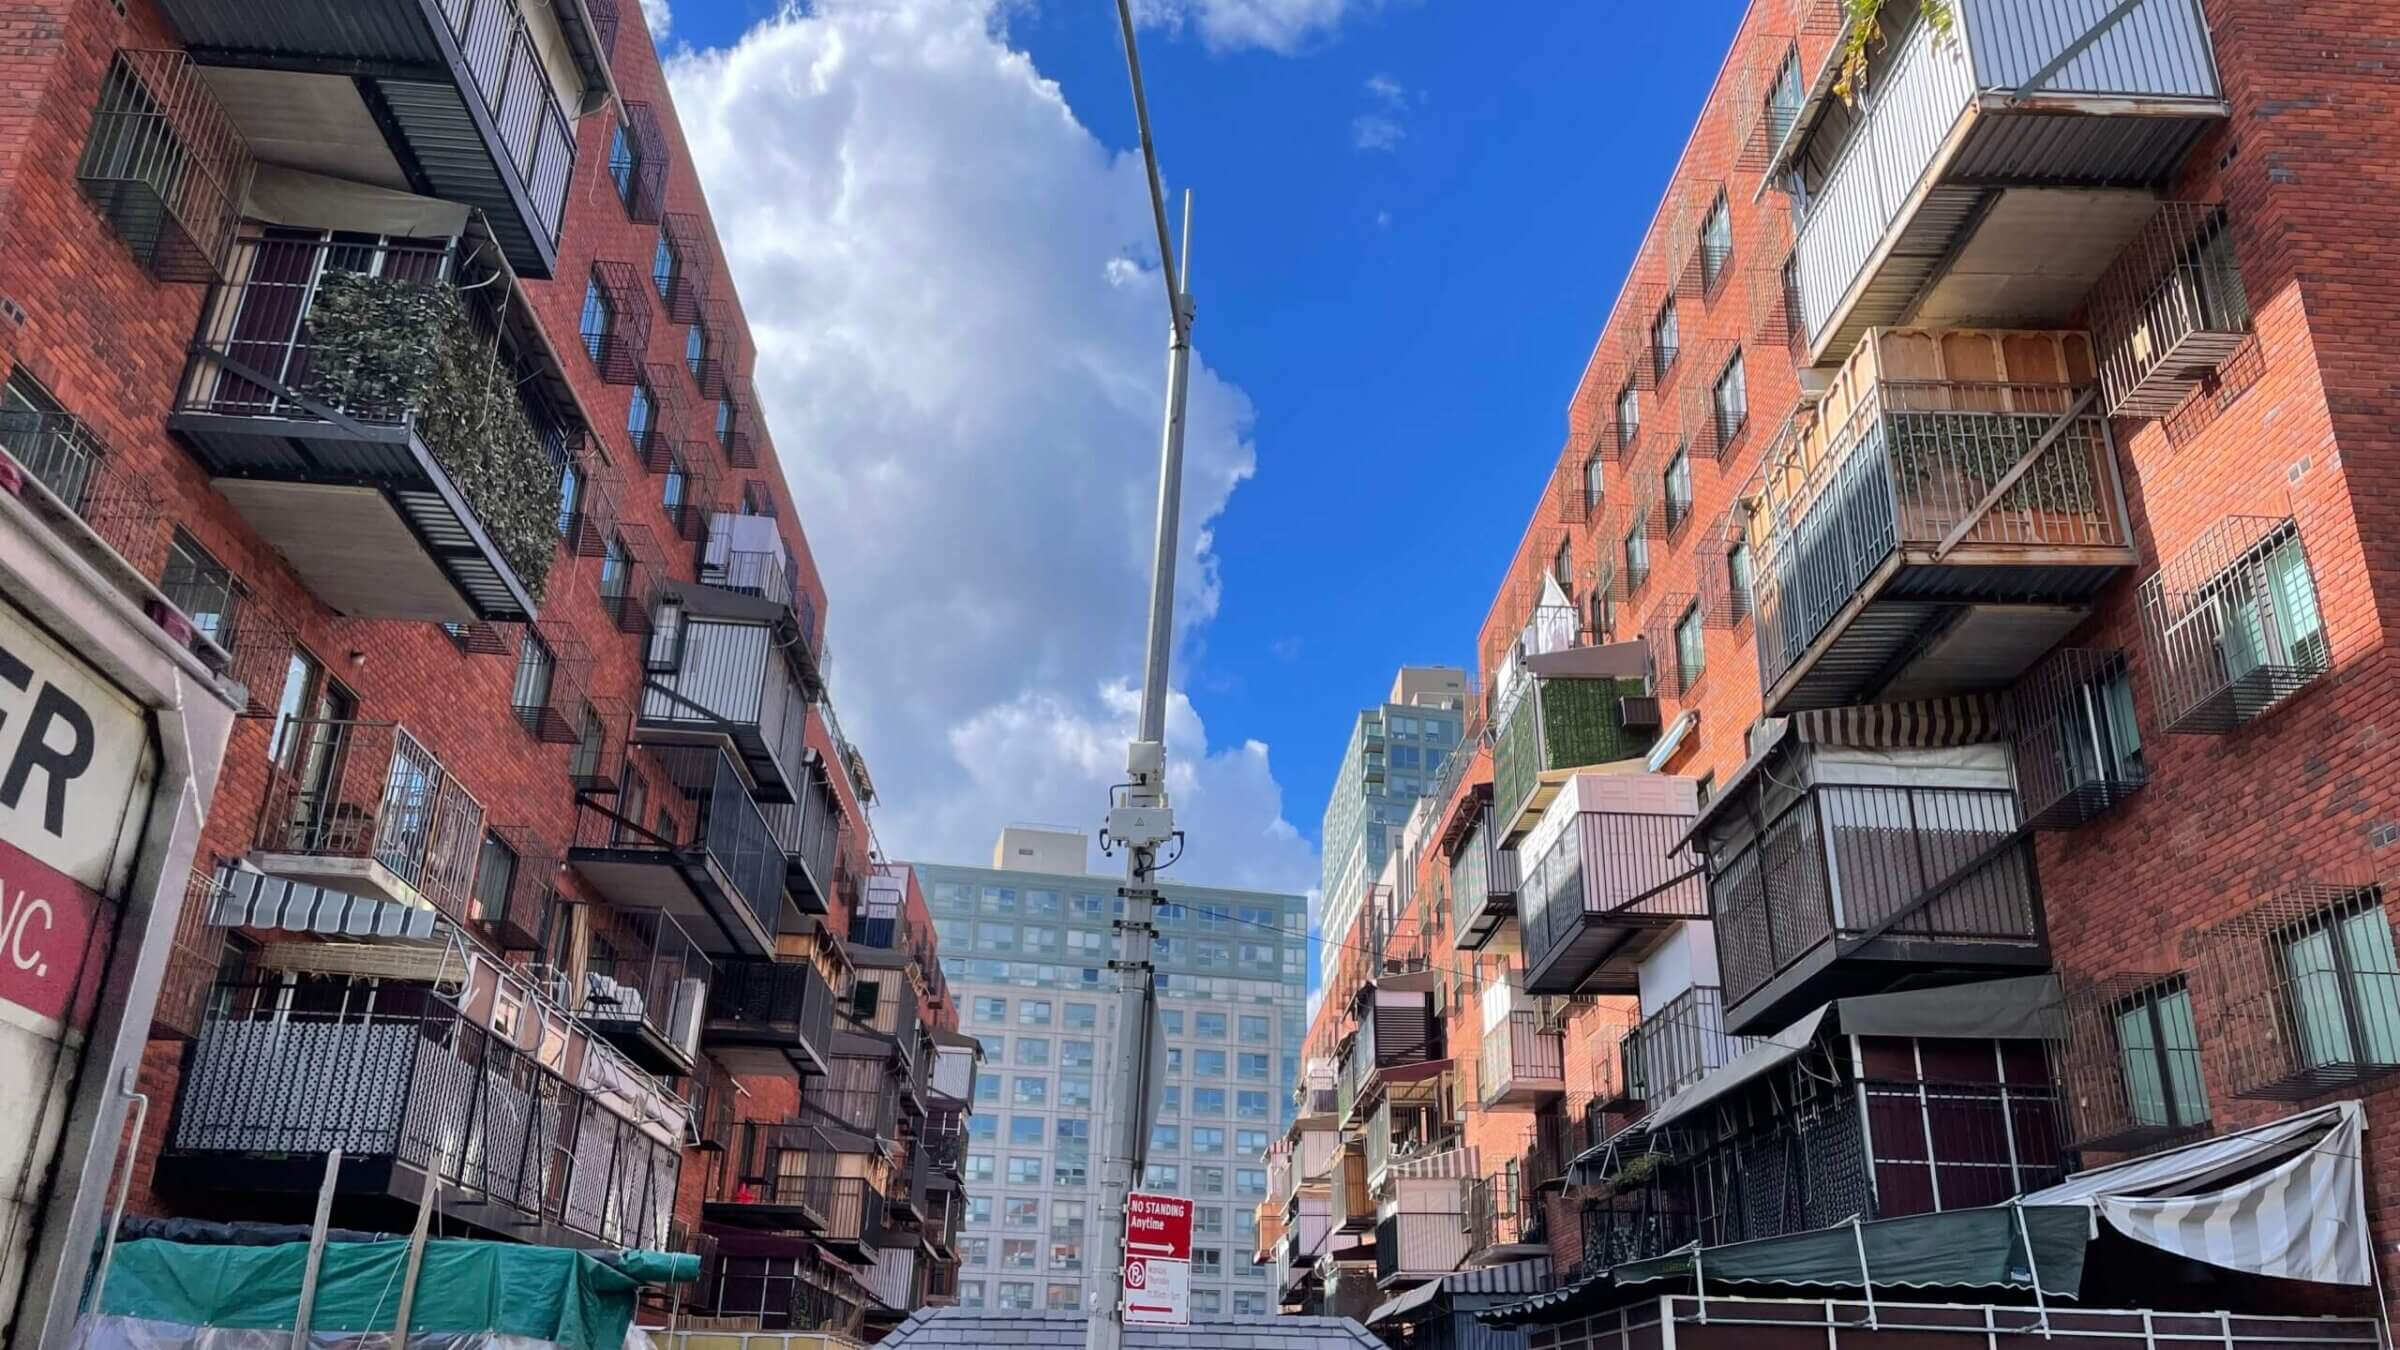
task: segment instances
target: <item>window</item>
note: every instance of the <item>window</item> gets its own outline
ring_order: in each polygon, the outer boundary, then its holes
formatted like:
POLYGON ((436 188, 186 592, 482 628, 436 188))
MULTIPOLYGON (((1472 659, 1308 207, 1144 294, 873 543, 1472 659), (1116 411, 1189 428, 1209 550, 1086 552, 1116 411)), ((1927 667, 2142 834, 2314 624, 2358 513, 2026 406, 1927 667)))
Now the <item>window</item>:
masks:
POLYGON ((1013 1081, 1013 1102, 1022 1106, 1042 1106, 1047 1104, 1048 1081, 1043 1077, 1016 1076, 1013 1081))
POLYGON ((1219 1278, 1223 1272, 1222 1248, 1194 1247, 1192 1253, 1192 1274, 1196 1277, 1219 1278))
POLYGON ((1007 1160, 1006 1181, 1013 1185, 1039 1185, 1041 1180, 1042 1160, 1037 1157, 1012 1156, 1007 1160))
POLYGON ((1182 1089, 1180 1085, 1168 1084, 1163 1089, 1161 1110, 1163 1114, 1180 1114, 1182 1110, 1182 1089))
POLYGON ((636 203, 636 188, 640 158, 638 145, 625 123, 619 122, 613 130, 608 162, 610 174, 622 202, 628 211, 633 211, 636 203))
POLYGON ((1605 589, 1596 587, 1588 597, 1589 620, 1596 640, 1608 641, 1614 633, 1613 604, 1605 589))
POLYGON ((291 735, 294 721, 323 715, 326 710, 320 703, 330 694, 339 695, 327 684, 322 665, 306 652, 295 647, 288 659, 282 687, 278 698, 268 751, 270 762, 280 760, 291 735))
POLYGON ((1551 562, 1551 574, 1563 590, 1571 587, 1573 578, 1572 538, 1561 540, 1551 562))
POLYGON ((1153 1125, 1150 1134, 1150 1149, 1156 1152, 1171 1152, 1180 1150, 1181 1144, 1180 1126, 1172 1124, 1158 1123, 1153 1125))
POLYGON ((1174 1164, 1151 1163, 1144 1170, 1144 1186, 1153 1189, 1173 1190, 1180 1185, 1180 1169, 1174 1164))
POLYGON ((1015 888, 985 887, 981 893, 981 906, 984 912, 994 914, 1014 914, 1017 910, 1017 898, 1015 888))
POLYGON ((990 1257, 989 1238, 978 1236, 959 1238, 959 1249, 962 1265, 980 1267, 988 1264, 990 1257))
POLYGON ((1017 1023, 1022 1026, 1040 1026, 1045 1027, 1051 1025, 1053 1013, 1053 1004, 1045 1000, 1022 1000, 1019 1005, 1017 1023))
POLYGON ((1161 1016, 1163 1029, 1169 1036, 1182 1036, 1185 1031, 1184 1012, 1170 1009, 1162 1012, 1161 1016))
POLYGON ((1735 543, 1725 556, 1731 613, 1737 623, 1751 614, 1754 594, 1754 572, 1751 550, 1745 541, 1735 543))
MULTIPOLYGON (((736 414, 730 397, 717 399, 714 421, 714 434, 720 448, 730 449, 734 437, 736 414)), ((747 487, 744 496, 745 513, 772 516, 774 512, 771 498, 761 489, 764 507, 753 510, 747 487)))
POLYGON ((1244 1090, 1237 1093, 1237 1118, 1244 1120, 1269 1120, 1268 1094, 1264 1091, 1244 1090))
POLYGON ((997 1290, 997 1307, 1003 1311, 1031 1311, 1034 1306, 1034 1286, 1032 1282, 1000 1281, 997 1290))
POLYGON ((1728 200, 1724 192, 1719 191, 1700 227, 1699 255, 1704 287, 1712 292, 1726 270, 1733 248, 1728 200))
POLYGON ((1193 1074, 1198 1077, 1221 1078, 1225 1076, 1227 1064, 1226 1051, 1212 1049, 1196 1049, 1193 1053, 1193 1074))
POLYGON ((701 377, 708 353, 708 339, 703 326, 695 322, 687 327, 684 359, 688 370, 696 378, 701 377))
POLYGON ((978 996, 973 999, 972 1008, 973 1019, 977 1022, 996 1025, 1006 1024, 1008 1003, 1005 997, 978 996))
POLYGON ((506 913, 517 870, 517 855, 499 835, 486 833, 482 843, 472 888, 472 917, 480 921, 495 922, 506 913))
POLYGON ((976 944, 979 950, 994 952, 1014 952, 1017 930, 1013 924, 985 922, 977 925, 976 944))
POLYGON ((656 411, 651 389, 645 380, 637 379, 633 385, 629 403, 626 427, 630 441, 639 450, 646 453, 649 449, 656 424, 656 411))
POLYGON ((1637 589, 1646 581, 1649 570, 1649 553, 1645 519, 1637 519, 1625 538, 1623 543, 1626 573, 1627 590, 1637 589))
MULTIPOLYGON (((971 1310, 981 1310, 986 1307, 985 1296, 985 1283, 981 1280, 966 1280, 959 1283, 959 1307, 971 1310)), ((1242 1297, 1237 1295, 1236 1302, 1238 1307, 1242 1297)))
POLYGON ((1222 1291, 1214 1288, 1191 1289, 1192 1313, 1196 1316, 1208 1316, 1220 1314, 1222 1307, 1222 1291))
MULTIPOLYGON (((1265 1294, 1257 1291, 1236 1290, 1233 1294, 1233 1312, 1238 1317, 1265 1317, 1268 1311, 1265 1294)), ((978 1284, 977 1294, 980 1301, 980 1288, 978 1284)), ((962 1291, 962 1306, 964 1301, 964 1296, 962 1291)))
MULTIPOLYGON (((1073 1311, 1078 1308, 1079 1286, 1062 1284, 1051 1284, 1047 1286, 1045 1306, 1050 1311, 1073 1311)), ((1069 1269, 1080 1268, 1080 1256, 1069 1269)))
POLYGON ((1182 1049, 1170 1047, 1167 1052, 1165 1072, 1171 1076, 1181 1076, 1184 1071, 1184 1053, 1182 1049))
POLYGON ((1674 633, 1677 668, 1675 694, 1687 693, 1705 672, 1706 656, 1701 607, 1695 601, 1677 622, 1674 633))
POLYGON ((1009 1142, 1012 1147, 1041 1148, 1045 1142, 1047 1122, 1045 1118, 1040 1116, 1014 1115, 1009 1118, 1009 1142))
POLYGON ((1022 934, 1024 950, 1030 954, 1056 954, 1061 946, 1059 930, 1052 928, 1026 928, 1022 934))
POLYGON ((1089 1040, 1078 1040, 1070 1039, 1061 1041, 1059 1048, 1059 1066, 1064 1069, 1079 1069, 1088 1070, 1094 1067, 1096 1056, 1095 1043, 1089 1040))
POLYGON ((653 271, 653 284, 661 300, 672 296, 679 278, 681 262, 677 249, 666 233, 662 231, 654 248, 653 271))
POLYGON ((1223 1040, 1227 1035, 1229 1022, 1227 1014, 1214 1012, 1201 1012, 1195 1014, 1193 1019, 1194 1035, 1202 1039, 1223 1040))
POLYGON ((1605 497, 1604 466, 1600 455, 1594 452, 1585 459, 1582 469, 1582 487, 1583 503, 1587 512, 1601 505, 1605 497))
MULTIPOLYGON (((777 512, 772 490, 766 483, 758 480, 746 480, 741 496, 741 512, 746 515, 776 518, 777 512)), ((955 883, 937 883, 937 888, 955 888, 955 883)), ((720 404, 721 416, 725 403, 721 399, 720 404)), ((720 443, 725 437, 720 434, 720 443)))
POLYGON ((615 330, 615 316, 612 303, 605 293, 596 272, 587 281, 587 290, 579 322, 579 331, 588 356, 595 362, 601 361, 615 330))
POLYGON ((1270 1019, 1263 1015, 1252 1015, 1244 1014, 1238 1018, 1239 1040, 1245 1043, 1258 1044, 1267 1042, 1270 1038, 1270 1019))
POLYGON ((2180 978, 2136 993, 2111 1010, 2130 1120, 2135 1125, 2174 1129, 2198 1128, 2209 1121, 2193 1007, 2187 987, 2180 978))
POLYGON ((1255 1157, 1263 1154, 1269 1143, 1268 1132, 1261 1130, 1237 1129, 1235 1133, 1235 1152, 1242 1157, 1255 1157))
POLYGON ((622 536, 611 533, 604 547, 603 560, 597 579, 598 591, 608 612, 621 623, 626 617, 627 603, 631 593, 632 561, 622 536))
POLYGON ((1194 1210, 1194 1232, 1202 1234, 1221 1234, 1224 1230, 1224 1209, 1219 1206, 1196 1206, 1194 1210))
POLYGON ((2391 926, 2382 908, 2380 890, 2368 889, 2284 932, 2278 939, 2300 1065, 2309 1069, 2366 1064, 2384 1066, 2400 1064, 2400 956, 2396 956, 2391 926))
POLYGON ((2146 781, 2146 769, 2134 712, 2132 690, 2125 661, 2119 655, 2084 678, 2059 691, 2054 730, 2043 736, 2065 787, 2075 789, 2106 784, 2139 784, 2146 781))
POLYGON ((995 1179, 996 1167, 994 1158, 990 1154, 970 1153, 967 1161, 966 1176, 967 1181, 989 1183, 995 1179))
POLYGON ((2328 649, 2308 563, 2297 533, 2287 525, 2261 548, 2211 584, 2210 600, 2217 615, 2220 646, 2229 684, 2238 686, 2250 681, 2265 666, 2285 666, 2321 670, 2328 665, 2328 649))
POLYGON ((1616 402, 1616 434, 1620 449, 1631 445, 1638 435, 1640 425, 1639 400, 1635 385, 1630 381, 1620 389, 1616 402))
POLYGON ((1083 954, 1097 954, 1103 951, 1106 945, 1105 935, 1096 931, 1081 929, 1072 929, 1067 932, 1067 945, 1069 951, 1083 954))
POLYGON ((1223 1195, 1226 1189, 1226 1169, 1220 1165, 1201 1165, 1194 1168, 1194 1192, 1203 1195, 1223 1195))
POLYGON ((583 484, 580 461, 571 455, 561 459, 558 466, 560 471, 560 486, 557 525, 561 537, 570 537, 575 534, 575 524, 579 513, 583 484))
POLYGON ((527 729, 538 733, 541 712, 549 706, 556 663, 553 654, 537 633, 529 628, 522 635, 517 665, 512 682, 512 706, 527 729))
POLYGON ((1061 1108, 1074 1109, 1089 1109, 1093 1099, 1093 1079, 1087 1075, 1062 1075, 1058 1080, 1058 1104, 1061 1108))
POLYGON ((1714 427, 1717 444, 1721 449, 1737 438, 1746 423, 1747 413, 1746 378, 1741 354, 1737 350, 1717 378, 1712 392, 1714 427))
POLYGON ((1236 1172, 1236 1183, 1239 1194, 1252 1197, 1264 1195, 1266 1187, 1265 1172, 1263 1168, 1239 1168, 1236 1172))
POLYGON ((1026 1067, 1047 1067, 1050 1061, 1050 1038, 1037 1036, 1018 1036, 1015 1045, 1016 1053, 1014 1064, 1026 1067))
POLYGON ((1226 1144, 1226 1132, 1222 1127, 1196 1126, 1192 1129, 1191 1152, 1197 1154, 1222 1154, 1226 1144))
POLYGON ((196 631, 228 651, 234 641, 244 589, 234 575, 188 535, 178 528, 172 537, 160 587, 166 598, 191 620, 196 631))
POLYGON ((998 1138, 998 1116, 985 1114, 969 1116, 967 1134, 970 1141, 977 1143, 996 1143, 998 1138))
POLYGON ((1653 380, 1663 385, 1678 356, 1678 327, 1675 301, 1669 297, 1658 311, 1651 327, 1651 361, 1653 380))
POLYGON ((1003 1219, 1004 1227, 1031 1229, 1040 1227, 1040 1200, 1035 1198, 1009 1198, 1004 1201, 1003 1219))
POLYGON ((1270 1076, 1269 1056, 1263 1053, 1254 1053, 1244 1052, 1237 1056, 1237 1075, 1240 1079, 1248 1081, 1267 1081, 1270 1076))
POLYGON ((997 1105, 1001 1099, 1001 1078, 998 1074, 986 1075, 979 1074, 976 1079, 975 1092, 975 1102, 979 1105, 997 1105))
POLYGON ((1662 481, 1666 527, 1671 534, 1689 517, 1692 507, 1692 486, 1690 462, 1686 446, 1679 445, 1667 464, 1662 481))
POLYGON ((1067 1003, 1064 1008, 1064 1027, 1068 1030, 1094 1030, 1097 1025, 1097 1005, 1086 1003, 1067 1003))

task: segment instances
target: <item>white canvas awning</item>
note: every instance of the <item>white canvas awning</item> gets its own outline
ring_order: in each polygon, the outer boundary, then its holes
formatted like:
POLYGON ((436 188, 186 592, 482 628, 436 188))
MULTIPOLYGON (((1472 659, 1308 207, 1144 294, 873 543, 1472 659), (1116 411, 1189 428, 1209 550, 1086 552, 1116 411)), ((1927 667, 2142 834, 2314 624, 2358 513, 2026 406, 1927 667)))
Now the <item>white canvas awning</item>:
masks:
POLYGON ((2022 1197, 2025 1207, 2081 1204, 2129 1238, 2203 1263, 2265 1276, 2361 1286, 2373 1283, 2372 1241, 2364 1212, 2361 1152, 2365 1125, 2361 1104, 2348 1100, 2249 1130, 2070 1177, 2059 1185, 2022 1197))

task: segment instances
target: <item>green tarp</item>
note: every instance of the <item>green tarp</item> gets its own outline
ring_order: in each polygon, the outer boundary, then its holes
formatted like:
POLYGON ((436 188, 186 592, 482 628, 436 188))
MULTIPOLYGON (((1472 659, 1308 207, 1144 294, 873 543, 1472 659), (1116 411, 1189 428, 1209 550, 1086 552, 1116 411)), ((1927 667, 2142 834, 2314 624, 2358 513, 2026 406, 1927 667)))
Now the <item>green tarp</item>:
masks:
POLYGON ((2079 1291, 2091 1216, 2083 1206, 2025 1207, 2022 1212, 2022 1236, 2016 1207, 1992 1206, 1847 1225, 1674 1254, 1615 1266, 1608 1274, 1617 1285, 1693 1277, 1696 1265, 1703 1284, 1765 1284, 1847 1288, 1862 1287, 1862 1265, 1874 1288, 2033 1288, 2036 1272, 2043 1294, 2070 1297, 2079 1291), (2023 1235, 2032 1237, 2030 1261, 2023 1235))
MULTIPOLYGON (((689 1281, 699 1276, 698 1256, 629 1251, 610 1264, 578 1250, 461 1239, 427 1240, 410 1317, 410 1335, 496 1334, 549 1342, 567 1350, 621 1350, 638 1291, 645 1284, 689 1281)), ((206 1245, 144 1239, 117 1245, 96 1314, 201 1328, 288 1330, 294 1325, 308 1250, 306 1243, 253 1246, 206 1245)), ((311 1323, 312 1333, 390 1331, 396 1318, 409 1245, 405 1240, 326 1244, 311 1323)))

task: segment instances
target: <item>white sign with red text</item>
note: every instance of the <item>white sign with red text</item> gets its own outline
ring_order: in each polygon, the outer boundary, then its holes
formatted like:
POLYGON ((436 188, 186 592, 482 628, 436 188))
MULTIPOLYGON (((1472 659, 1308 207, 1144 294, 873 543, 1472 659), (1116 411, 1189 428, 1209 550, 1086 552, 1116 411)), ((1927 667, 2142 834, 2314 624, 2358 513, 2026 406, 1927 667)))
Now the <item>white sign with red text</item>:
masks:
POLYGON ((1129 1325, 1160 1325, 1181 1326, 1189 1324, 1189 1279, 1193 1221, 1193 1202, 1181 1197, 1136 1192, 1128 1195, 1124 1265, 1124 1322, 1129 1325))

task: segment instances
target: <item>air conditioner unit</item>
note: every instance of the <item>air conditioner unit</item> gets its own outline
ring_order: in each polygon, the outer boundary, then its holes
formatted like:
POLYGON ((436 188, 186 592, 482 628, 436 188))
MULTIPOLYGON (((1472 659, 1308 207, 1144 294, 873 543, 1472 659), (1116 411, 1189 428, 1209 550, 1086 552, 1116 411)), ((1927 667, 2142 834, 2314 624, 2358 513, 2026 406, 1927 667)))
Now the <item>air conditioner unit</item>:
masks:
POLYGON ((1629 730, 1658 730, 1663 725, 1659 698, 1652 696, 1628 696, 1619 698, 1619 720, 1622 727, 1629 730))

